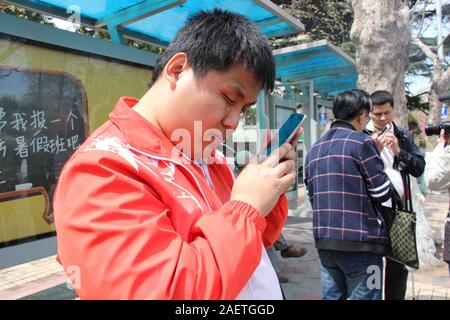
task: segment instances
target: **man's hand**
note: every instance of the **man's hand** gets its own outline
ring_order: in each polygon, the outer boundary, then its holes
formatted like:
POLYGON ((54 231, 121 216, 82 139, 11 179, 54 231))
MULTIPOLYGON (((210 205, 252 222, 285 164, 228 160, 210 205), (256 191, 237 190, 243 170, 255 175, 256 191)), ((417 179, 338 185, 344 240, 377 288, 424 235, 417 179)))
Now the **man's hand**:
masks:
POLYGON ((440 134, 439 141, 437 142, 444 144, 444 146, 449 143, 450 135, 450 133, 446 133, 444 129, 441 129, 440 134))
MULTIPOLYGON (((303 128, 301 126, 293 138, 289 144, 290 144, 292 148, 286 155, 281 158, 280 162, 286 161, 287 160, 291 160, 295 161, 296 159, 296 150, 299 137, 301 136, 303 132, 303 128)), ((262 151, 266 149, 267 145, 270 143, 271 139, 271 134, 269 130, 268 130, 265 136, 259 153, 258 152, 259 156, 258 160, 263 163, 264 159, 266 159, 261 153, 262 151)), ((281 149, 277 149, 273 153, 277 152, 281 149)))
POLYGON ((380 137, 382 141, 382 143, 392 151, 394 155, 398 157, 400 153, 400 149, 398 144, 398 140, 392 132, 389 132, 384 134, 380 137))
POLYGON ((294 137, 290 143, 290 144, 292 148, 281 160, 282 161, 291 160, 295 161, 296 159, 297 144, 298 140, 302 134, 303 133, 303 129, 301 126, 297 133, 294 137))
POLYGON ((380 136, 376 133, 372 135, 372 137, 376 143, 377 147, 380 152, 382 151, 384 147, 386 147, 390 149, 394 155, 398 157, 400 153, 400 149, 398 144, 398 140, 393 133, 389 132, 388 132, 386 133, 385 133, 380 136))
POLYGON ((284 144, 267 158, 260 164, 257 163, 257 157, 252 158, 251 162, 247 165, 235 181, 231 195, 230 200, 239 200, 248 203, 258 210, 264 216, 268 215, 276 204, 280 196, 288 190, 289 186, 293 184, 295 180, 295 163, 291 158, 292 144, 284 144), (285 161, 280 162, 281 159, 290 159, 285 161))
POLYGON ((371 136, 373 140, 374 141, 379 152, 381 153, 384 148, 384 144, 382 142, 382 136, 379 136, 378 133, 375 133, 371 136))

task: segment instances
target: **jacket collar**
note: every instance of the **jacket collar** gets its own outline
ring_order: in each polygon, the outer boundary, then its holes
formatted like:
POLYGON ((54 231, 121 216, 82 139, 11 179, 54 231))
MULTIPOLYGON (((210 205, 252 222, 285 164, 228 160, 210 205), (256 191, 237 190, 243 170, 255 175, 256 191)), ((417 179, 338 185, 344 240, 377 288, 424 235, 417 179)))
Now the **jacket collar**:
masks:
POLYGON ((134 98, 126 97, 121 97, 118 101, 113 111, 109 116, 110 120, 117 126, 124 136, 127 142, 132 146, 147 153, 154 154, 161 156, 170 157, 174 146, 172 142, 157 128, 132 109, 136 105, 139 100, 134 98))
POLYGON ((346 121, 337 119, 339 120, 332 121, 334 122, 331 125, 331 129, 336 128, 345 128, 356 131, 356 129, 353 125, 346 121))
MULTIPOLYGON (((205 175, 197 162, 189 159, 181 151, 173 152, 175 146, 160 130, 146 120, 139 114, 131 109, 136 105, 139 100, 134 98, 122 97, 117 103, 114 110, 109 115, 110 119, 118 128, 124 136, 127 143, 133 147, 139 150, 154 156, 172 160, 184 164, 188 164, 185 168, 192 174, 195 179, 198 189, 202 194, 208 190, 212 190, 206 179, 205 175)), ((216 208, 220 207, 222 203, 218 196, 213 192, 209 192, 204 196, 204 200, 211 211, 212 203, 216 208)), ((214 155, 216 159, 221 157, 221 153, 217 152, 214 155)))
MULTIPOLYGON (((365 129, 365 131, 366 131, 371 134, 375 133, 376 131, 376 130, 373 124, 372 120, 371 119, 365 129)), ((391 122, 391 124, 393 128, 393 132, 396 137, 398 137, 402 132, 400 131, 398 126, 393 122, 391 122)))
POLYGON ((394 133, 394 135, 398 138, 402 135, 404 135, 405 137, 406 134, 404 129, 402 129, 395 124, 395 122, 392 122, 394 133))
MULTIPOLYGON (((109 116, 110 120, 117 126, 124 136, 128 144, 147 153, 168 158, 179 161, 190 161, 193 163, 198 163, 200 162, 191 160, 180 150, 175 149, 178 152, 173 152, 175 145, 167 138, 159 128, 157 128, 132 109, 137 104, 139 100, 135 98, 125 97, 121 97, 118 101, 113 111, 109 116)), ((212 153, 215 157, 220 156, 213 149, 212 153)))

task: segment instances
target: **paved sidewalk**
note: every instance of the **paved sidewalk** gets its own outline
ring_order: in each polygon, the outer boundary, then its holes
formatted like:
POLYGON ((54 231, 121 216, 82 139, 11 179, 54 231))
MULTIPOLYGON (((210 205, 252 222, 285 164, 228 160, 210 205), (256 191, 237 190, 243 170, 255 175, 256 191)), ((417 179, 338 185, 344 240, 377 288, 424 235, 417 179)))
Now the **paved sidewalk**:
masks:
MULTIPOLYGON (((302 300, 321 299, 320 274, 320 266, 312 234, 312 215, 310 210, 304 208, 303 189, 299 189, 299 210, 291 211, 283 232, 287 240, 292 244, 305 247, 309 252, 302 258, 282 258, 278 254, 278 259, 281 270, 287 274, 289 282, 281 285, 288 300, 302 300)), ((74 299, 73 293, 65 285, 66 278, 62 268, 56 261, 54 256, 9 268, 0 270, 0 299, 74 299)), ((443 262, 440 266, 431 269, 414 271, 415 287, 414 286, 415 299, 420 300, 450 300, 450 278, 448 274, 448 265, 443 262)), ((434 231, 435 243, 442 243, 440 228, 447 211, 448 199, 446 194, 434 194, 427 197, 426 206, 426 216, 434 231)), ((408 283, 407 299, 413 299, 411 274, 408 283)))
POLYGON ((282 258, 278 253, 280 270, 289 277, 289 282, 281 285, 284 292, 286 299, 291 300, 321 300, 320 271, 320 265, 317 252, 314 246, 314 241, 312 231, 312 219, 307 217, 299 217, 289 216, 283 232, 285 237, 291 245, 304 247, 309 251, 306 255, 300 258, 282 258))
POLYGON ((16 300, 56 286, 66 282, 66 278, 62 266, 55 261, 55 256, 48 257, 27 263, 0 270, 0 300, 16 300))
MULTIPOLYGON (((318 259, 317 251, 314 246, 314 241, 312 231, 312 212, 302 207, 296 211, 291 211, 284 229, 283 233, 290 244, 307 248, 308 252, 304 257, 298 258, 283 258, 278 254, 278 258, 280 269, 289 277, 289 282, 281 285, 287 299, 298 299, 302 300, 317 299, 321 299, 320 278, 320 263, 318 259)), ((413 290, 412 279, 414 276, 414 299, 419 300, 450 300, 450 279, 447 264, 443 262, 438 267, 416 270, 410 273, 408 280, 406 299, 410 300, 413 299, 413 290)), ((441 227, 447 212, 448 204, 448 194, 433 194, 426 197, 425 208, 425 215, 433 230, 434 243, 442 244, 441 227)), ((303 207, 303 190, 299 190, 299 204, 303 207)), ((438 245, 437 256, 442 261, 441 249, 438 245)))
POLYGON ((413 272, 413 276, 410 275, 408 279, 407 295, 407 299, 428 300, 450 300, 450 279, 448 267, 448 264, 442 261, 442 245, 443 241, 442 236, 442 229, 443 223, 448 211, 448 196, 446 192, 445 194, 431 194, 426 196, 425 209, 425 214, 427 219, 430 224, 433 231, 433 239, 437 247, 436 257, 442 262, 438 267, 427 269, 420 269, 413 272), (414 296, 412 290, 412 278, 414 277, 415 287, 414 296))

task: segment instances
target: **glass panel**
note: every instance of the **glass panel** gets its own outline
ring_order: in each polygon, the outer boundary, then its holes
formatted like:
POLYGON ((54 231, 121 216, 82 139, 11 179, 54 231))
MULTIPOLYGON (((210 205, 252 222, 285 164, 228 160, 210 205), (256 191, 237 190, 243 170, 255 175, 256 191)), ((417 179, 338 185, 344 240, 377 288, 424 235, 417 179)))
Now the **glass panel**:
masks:
MULTIPOLYGON (((24 255, 18 244, 37 246, 35 240, 45 238, 52 239, 55 233, 52 217, 52 199, 58 177, 65 163, 87 137, 90 130, 94 130, 106 121, 116 102, 122 96, 141 97, 147 89, 151 74, 150 68, 137 67, 126 62, 108 60, 95 55, 39 46, 36 42, 30 43, 23 39, 0 37, 0 269, 38 258, 24 255)), ((44 257, 45 248, 39 247, 39 256, 44 257)), ((48 251, 47 256, 54 254, 54 245, 48 251)))
POLYGON ((100 1, 84 0, 46 0, 44 1, 38 1, 45 3, 56 6, 61 8, 66 9, 70 6, 75 6, 79 8, 81 15, 90 17, 98 19, 111 14, 138 3, 143 2, 143 0, 104 0, 100 1))
POLYGON ((87 122, 85 91, 78 81, 68 74, 30 69, 20 69, 0 67, 0 204, 3 224, 0 236, 0 246, 36 236, 37 237, 54 231, 51 202, 57 178, 64 164, 85 139, 86 133, 85 122, 87 122))

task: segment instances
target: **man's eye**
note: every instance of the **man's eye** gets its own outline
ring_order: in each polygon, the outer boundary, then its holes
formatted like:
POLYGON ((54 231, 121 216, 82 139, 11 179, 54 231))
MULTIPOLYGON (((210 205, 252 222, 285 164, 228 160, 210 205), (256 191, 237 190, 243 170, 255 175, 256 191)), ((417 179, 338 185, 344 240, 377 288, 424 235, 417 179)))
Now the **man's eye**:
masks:
POLYGON ((233 103, 234 105, 234 101, 228 97, 228 96, 224 94, 223 97, 227 103, 232 105, 233 103))

